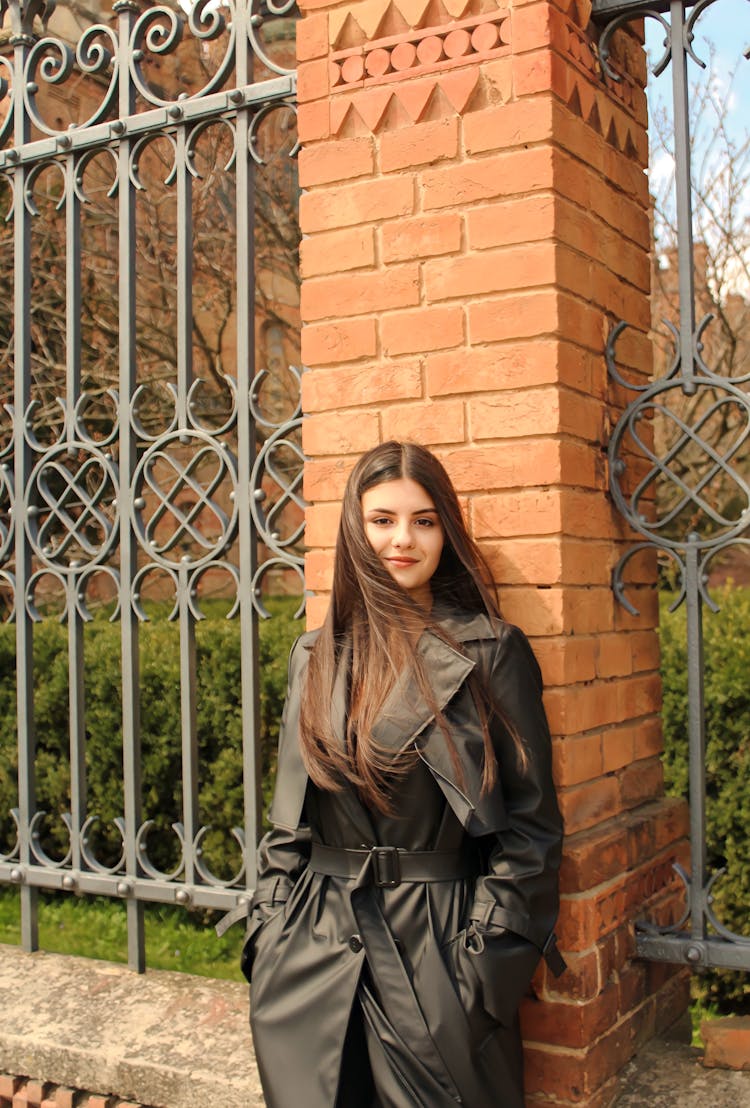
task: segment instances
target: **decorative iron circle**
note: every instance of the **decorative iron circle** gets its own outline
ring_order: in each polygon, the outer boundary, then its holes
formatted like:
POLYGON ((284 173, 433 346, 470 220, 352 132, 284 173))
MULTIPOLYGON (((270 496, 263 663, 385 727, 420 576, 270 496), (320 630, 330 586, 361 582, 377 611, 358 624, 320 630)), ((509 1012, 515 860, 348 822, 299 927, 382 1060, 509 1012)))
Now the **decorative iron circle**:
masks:
POLYGON ((691 423, 667 406, 668 395, 676 390, 685 391, 683 379, 661 379, 650 386, 633 401, 618 422, 609 444, 610 484, 613 497, 620 511, 634 528, 664 548, 681 549, 689 541, 701 549, 708 549, 744 531, 750 523, 750 488, 742 475, 733 465, 750 438, 750 397, 728 381, 707 380, 699 377, 691 379, 697 391, 707 390, 707 403, 691 423), (639 423, 658 411, 669 421, 675 438, 660 457, 639 429, 639 423), (717 445, 712 439, 709 422, 730 410, 741 417, 729 440, 725 436, 717 445), (626 488, 629 450, 622 447, 627 432, 639 462, 643 458, 649 466, 633 488, 626 488), (730 515, 716 503, 710 488, 716 480, 726 482, 735 495, 735 511, 730 515), (647 506, 662 481, 675 492, 675 500, 659 512, 647 506), (703 465, 696 476, 687 479, 676 464, 689 451, 700 457, 703 465))
POLYGON ((13 508, 13 473, 8 463, 1 463, 0 468, 0 565, 4 565, 12 555, 14 544, 13 508))
POLYGON ((181 564, 200 565, 219 556, 232 540, 237 519, 235 459, 226 444, 217 442, 207 433, 193 430, 168 433, 155 442, 141 459, 133 480, 133 523, 140 543, 155 562, 172 569, 181 564))
POLYGON ((63 570, 71 570, 102 561, 114 546, 117 530, 117 477, 114 463, 92 444, 74 442, 59 444, 50 449, 34 468, 28 483, 25 500, 26 528, 29 540, 35 552, 47 565, 63 570))
POLYGON ((253 493, 251 512, 261 539, 274 554, 291 564, 303 564, 304 558, 297 548, 304 533, 304 512, 307 505, 301 493, 304 470, 304 455, 298 439, 298 433, 302 423, 301 419, 292 419, 269 436, 256 457, 251 474, 251 486, 253 493), (269 506, 264 480, 271 483, 274 498, 269 506), (285 524, 284 515, 288 510, 291 517, 285 524))

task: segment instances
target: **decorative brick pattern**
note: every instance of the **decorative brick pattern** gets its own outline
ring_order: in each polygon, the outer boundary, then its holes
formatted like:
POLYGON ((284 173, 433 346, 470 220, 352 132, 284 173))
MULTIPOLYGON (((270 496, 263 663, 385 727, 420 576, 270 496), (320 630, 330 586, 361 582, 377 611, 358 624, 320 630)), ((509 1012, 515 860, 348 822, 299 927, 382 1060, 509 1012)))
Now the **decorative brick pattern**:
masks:
POLYGON ((339 49, 363 45, 387 34, 400 34, 406 29, 414 29, 426 26, 440 26, 480 14, 496 7, 508 7, 505 3, 489 0, 485 4, 479 0, 359 0, 355 3, 333 10, 329 16, 329 41, 332 48, 339 49))
POLYGON ((55 1085, 49 1082, 40 1082, 27 1077, 0 1074, 0 1108, 149 1108, 149 1106, 129 1101, 125 1101, 115 1095, 102 1095, 55 1085))
POLYGON ((310 15, 300 26, 299 41, 300 71, 301 135, 307 141, 348 130, 375 131, 407 126, 423 119, 480 109, 501 98, 504 103, 513 95, 532 95, 551 86, 563 103, 617 151, 640 160, 646 158, 646 105, 642 53, 627 35, 617 37, 609 64, 620 80, 603 79, 595 43, 585 33, 591 6, 588 2, 495 7, 494 1, 459 0, 449 3, 367 0, 362 3, 310 15), (513 67, 503 75, 476 64, 509 58, 514 55, 513 67), (307 101, 319 101, 333 93, 326 121, 307 101), (323 56, 323 35, 327 26, 329 43, 327 61, 323 56), (550 45, 549 53, 540 65, 539 45, 550 45))
POLYGON ((507 13, 475 17, 445 26, 416 30, 407 36, 400 35, 369 42, 364 45, 333 53, 331 57, 331 88, 347 90, 356 85, 367 86, 388 81, 400 81, 411 76, 450 68, 483 58, 501 56, 509 52, 510 20, 507 13))

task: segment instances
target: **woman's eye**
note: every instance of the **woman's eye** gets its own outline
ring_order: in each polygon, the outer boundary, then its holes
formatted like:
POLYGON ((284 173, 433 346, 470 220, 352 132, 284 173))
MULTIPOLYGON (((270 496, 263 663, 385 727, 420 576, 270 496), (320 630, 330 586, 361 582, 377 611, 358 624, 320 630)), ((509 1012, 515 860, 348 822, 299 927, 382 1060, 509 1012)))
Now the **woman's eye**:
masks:
POLYGON ((432 527, 435 525, 435 521, 429 518, 423 518, 415 521, 419 526, 428 527, 432 527))
POLYGON ((371 523, 378 525, 386 525, 390 524, 391 520, 387 517, 378 517, 371 520, 371 523))

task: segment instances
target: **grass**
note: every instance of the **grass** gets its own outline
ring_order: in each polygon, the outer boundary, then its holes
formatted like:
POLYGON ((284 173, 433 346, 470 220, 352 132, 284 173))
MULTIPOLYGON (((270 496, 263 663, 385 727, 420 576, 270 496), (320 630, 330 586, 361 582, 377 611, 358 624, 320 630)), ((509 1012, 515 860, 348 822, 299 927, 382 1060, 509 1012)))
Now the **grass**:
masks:
MULTIPOLYGON (((691 988, 691 998, 690 1011, 692 1030, 691 1045, 703 1049, 705 1044, 701 1035, 701 1024, 705 1021, 718 1018, 722 1015, 717 1006, 712 1004, 706 1005, 702 998, 696 994, 696 989, 691 988)), ((696 983, 697 978, 693 977, 691 985, 696 983)))
MULTIPOLYGON (((203 912, 190 913, 182 909, 165 905, 145 905, 146 960, 148 968, 169 970, 235 981, 245 981, 238 966, 244 930, 241 925, 235 925, 219 940, 213 926, 219 913, 203 912)), ((47 952, 85 956, 116 962, 127 962, 127 931, 124 904, 101 897, 77 897, 63 894, 39 893, 39 946, 47 952)), ((20 901, 16 889, 0 889, 0 943, 15 945, 20 943, 20 901)))
MULTIPOLYGON (((169 970, 234 981, 245 981, 238 967, 244 928, 236 924, 220 940, 212 929, 217 913, 191 913, 168 905, 145 905, 147 968, 169 970)), ((49 952, 84 956, 122 963, 127 962, 127 937, 125 908, 121 903, 101 897, 82 898, 60 894, 40 893, 39 916, 40 948, 49 952)), ((0 943, 15 945, 20 944, 20 905, 17 890, 0 888, 0 943)), ((695 996, 691 1002, 692 1045, 703 1048, 700 1030, 702 1021, 716 1017, 720 1014, 714 1006, 706 1007, 695 996)))

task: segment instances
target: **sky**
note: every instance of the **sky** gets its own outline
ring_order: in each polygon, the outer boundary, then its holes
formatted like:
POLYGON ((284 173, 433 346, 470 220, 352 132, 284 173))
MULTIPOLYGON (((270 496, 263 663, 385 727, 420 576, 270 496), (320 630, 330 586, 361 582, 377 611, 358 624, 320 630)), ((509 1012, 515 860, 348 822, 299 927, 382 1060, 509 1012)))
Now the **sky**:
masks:
MULTIPOLYGON (((743 50, 750 48, 750 5, 747 0, 715 0, 696 21, 693 48, 696 54, 708 63, 709 57, 708 41, 714 44, 715 50, 714 75, 720 79, 726 78, 732 71, 736 71, 730 95, 730 106, 739 116, 738 122, 746 131, 750 122, 750 61, 743 58, 743 50)), ((652 18, 646 18, 647 47, 654 61, 661 55, 664 32, 658 21, 652 18)), ((652 81, 653 92, 658 98, 665 89, 667 97, 671 95, 671 75, 668 67, 660 77, 652 81)), ((704 79, 698 66, 691 59, 688 66, 690 81, 704 79)))
MULTIPOLYGON (((688 59, 688 78, 691 88, 697 84, 704 90, 710 84, 713 102, 723 114, 730 140, 738 151, 745 151, 744 159, 737 158, 735 164, 741 167, 741 176, 747 176, 747 186, 735 216, 741 242, 742 260, 729 274, 732 290, 750 296, 750 117, 750 60, 743 58, 743 52, 750 47, 750 3, 746 0, 715 0, 696 21, 693 48, 698 57, 707 62, 707 69, 702 69, 692 60, 688 59)), ((709 173, 713 167, 720 168, 724 147, 716 139, 715 116, 710 108, 704 112, 702 124, 697 130, 693 155, 694 166, 704 163, 709 173)), ((659 196, 670 188, 673 168, 672 159, 654 143, 655 126, 652 121, 652 148, 649 174, 652 194, 659 196)), ((658 78, 650 76, 648 91, 651 118, 665 110, 671 114, 672 92, 672 70, 670 64, 658 78)), ((647 46, 652 65, 663 55, 664 30, 656 19, 648 18, 646 22, 647 46)), ((698 94, 694 92, 690 99, 693 104, 698 94)), ((715 195, 722 194, 719 183, 715 195)))

